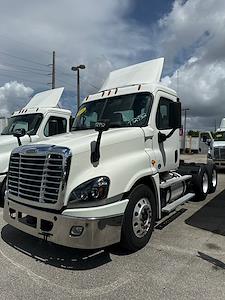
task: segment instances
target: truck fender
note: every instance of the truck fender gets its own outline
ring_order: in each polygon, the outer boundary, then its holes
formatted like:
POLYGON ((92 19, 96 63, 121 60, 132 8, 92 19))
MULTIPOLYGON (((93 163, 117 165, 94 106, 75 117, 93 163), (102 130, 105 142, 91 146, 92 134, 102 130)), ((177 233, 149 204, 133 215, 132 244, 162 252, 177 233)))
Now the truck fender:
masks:
POLYGON ((141 178, 138 179, 133 185, 129 192, 125 193, 124 197, 129 199, 129 195, 132 190, 138 185, 143 184, 147 185, 151 190, 153 193, 155 197, 156 206, 157 212, 157 219, 160 219, 161 217, 161 206, 160 199, 159 180, 159 175, 157 172, 156 174, 149 176, 145 176, 141 178))

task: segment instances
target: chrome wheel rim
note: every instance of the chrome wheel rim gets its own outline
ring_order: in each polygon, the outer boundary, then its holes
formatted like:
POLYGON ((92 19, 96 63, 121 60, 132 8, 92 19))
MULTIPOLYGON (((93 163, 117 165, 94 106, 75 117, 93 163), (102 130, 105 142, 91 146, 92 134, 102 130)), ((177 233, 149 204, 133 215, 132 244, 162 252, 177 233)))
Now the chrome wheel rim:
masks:
POLYGON ((212 186, 215 187, 216 187, 217 181, 217 173, 215 169, 214 168, 212 175, 212 186))
POLYGON ((203 176, 203 192, 205 195, 208 191, 208 184, 209 186, 208 179, 208 174, 207 176, 206 171, 203 176))
POLYGON ((134 209, 133 216, 132 224, 133 228, 133 231, 136 237, 141 238, 145 236, 148 232, 151 225, 152 213, 152 211, 150 203, 148 199, 146 198, 141 198, 136 204, 134 209))

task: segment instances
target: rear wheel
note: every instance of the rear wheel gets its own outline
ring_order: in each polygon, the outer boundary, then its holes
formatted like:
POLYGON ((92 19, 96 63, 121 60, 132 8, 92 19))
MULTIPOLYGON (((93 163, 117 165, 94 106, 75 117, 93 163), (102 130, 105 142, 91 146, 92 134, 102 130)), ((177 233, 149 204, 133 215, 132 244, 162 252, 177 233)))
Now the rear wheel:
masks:
POLYGON ((154 228, 156 217, 156 209, 155 198, 151 190, 145 184, 140 184, 131 192, 129 198, 129 202, 125 211, 122 228, 121 239, 121 243, 123 247, 131 251, 135 251, 140 249, 145 246, 148 242, 150 238, 154 228))
POLYGON ((215 167, 216 166, 212 166, 208 167, 209 183, 209 193, 214 193, 217 187, 218 176, 217 171, 215 167))
POLYGON ((205 200, 206 197, 209 191, 209 177, 207 169, 205 166, 201 166, 198 174, 194 174, 192 179, 193 189, 195 193, 195 199, 196 201, 200 201, 205 200))

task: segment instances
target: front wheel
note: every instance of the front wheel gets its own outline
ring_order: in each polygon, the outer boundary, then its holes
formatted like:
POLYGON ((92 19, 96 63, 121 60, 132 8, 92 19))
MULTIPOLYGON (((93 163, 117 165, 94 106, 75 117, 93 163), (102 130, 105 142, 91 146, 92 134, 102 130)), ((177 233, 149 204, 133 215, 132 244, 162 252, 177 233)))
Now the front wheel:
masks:
POLYGON ((134 188, 129 197, 129 201, 127 207, 125 211, 122 228, 121 239, 121 243, 123 247, 131 251, 136 251, 140 249, 145 246, 148 242, 150 238, 154 228, 156 217, 156 207, 154 194, 152 192, 149 187, 143 184, 141 184, 134 188))

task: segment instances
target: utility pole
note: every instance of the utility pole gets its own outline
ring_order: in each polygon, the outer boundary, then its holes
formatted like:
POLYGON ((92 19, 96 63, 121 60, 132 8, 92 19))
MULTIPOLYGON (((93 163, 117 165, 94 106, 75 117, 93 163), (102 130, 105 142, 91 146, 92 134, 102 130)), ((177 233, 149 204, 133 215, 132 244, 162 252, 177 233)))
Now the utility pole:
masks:
POLYGON ((187 108, 186 108, 181 110, 184 111, 184 127, 183 134, 184 138, 182 139, 184 139, 183 144, 184 142, 184 147, 183 148, 185 152, 186 140, 186 126, 187 112, 188 111, 191 109, 187 108))
POLYGON ((56 76, 55 71, 55 51, 53 51, 52 64, 52 89, 55 89, 55 74, 56 76))
POLYGON ((53 51, 52 58, 52 63, 47 65, 50 66, 51 66, 52 70, 53 71, 49 74, 46 75, 51 76, 51 80, 52 79, 50 83, 47 84, 52 86, 50 87, 53 89, 55 89, 55 85, 56 79, 55 81, 56 76, 56 72, 55 61, 55 51, 53 51))

